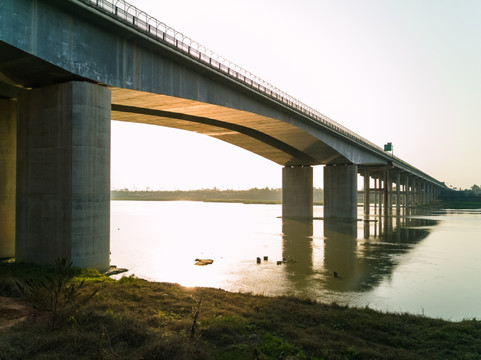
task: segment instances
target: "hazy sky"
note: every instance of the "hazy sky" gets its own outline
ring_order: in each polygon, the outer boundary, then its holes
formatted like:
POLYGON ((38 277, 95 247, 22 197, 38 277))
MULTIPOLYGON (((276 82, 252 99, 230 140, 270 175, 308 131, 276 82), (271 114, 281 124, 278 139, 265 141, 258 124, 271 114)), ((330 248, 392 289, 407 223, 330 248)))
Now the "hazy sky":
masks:
MULTIPOLYGON (((386 142, 393 142, 395 155, 434 177, 452 186, 466 188, 481 182, 481 0, 299 0, 295 1, 273 0, 205 0, 201 1, 185 0, 166 1, 150 0, 130 0, 140 9, 321 112, 381 147, 386 142)), ((112 122, 112 188, 190 189, 211 187, 226 188, 281 187, 281 167, 250 152, 202 135, 154 126, 112 122)), ((322 167, 315 167, 315 186, 322 186, 322 167)))

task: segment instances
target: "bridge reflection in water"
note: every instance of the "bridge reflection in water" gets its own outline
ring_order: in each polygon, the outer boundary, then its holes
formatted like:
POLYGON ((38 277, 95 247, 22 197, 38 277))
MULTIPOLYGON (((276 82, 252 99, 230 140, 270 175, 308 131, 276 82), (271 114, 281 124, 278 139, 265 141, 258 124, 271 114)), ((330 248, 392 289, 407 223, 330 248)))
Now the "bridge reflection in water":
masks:
POLYGON ((391 275, 399 260, 399 256, 407 253, 417 244, 427 237, 430 231, 428 227, 436 225, 439 221, 408 217, 394 216, 388 217, 373 217, 368 221, 353 222, 349 221, 319 220, 305 220, 283 219, 282 223, 283 237, 283 246, 282 253, 285 260, 285 275, 291 289, 295 289, 296 295, 311 297, 316 297, 317 291, 352 292, 368 291, 379 285, 382 280, 391 275))

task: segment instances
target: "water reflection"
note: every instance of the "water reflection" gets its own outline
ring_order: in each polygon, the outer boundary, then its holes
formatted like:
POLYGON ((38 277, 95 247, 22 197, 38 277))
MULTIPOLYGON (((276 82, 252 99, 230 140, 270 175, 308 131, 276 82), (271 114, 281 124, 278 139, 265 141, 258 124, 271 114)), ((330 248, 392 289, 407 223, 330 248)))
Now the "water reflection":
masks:
POLYGON ((288 280, 299 290, 307 288, 309 284, 309 276, 313 271, 313 220, 304 220, 282 219, 282 255, 284 262, 285 270, 288 280))
POLYGON ((430 231, 428 228, 437 225, 438 221, 433 220, 398 217, 379 217, 376 222, 365 222, 364 227, 373 227, 379 229, 378 234, 366 238, 358 244, 358 257, 359 267, 364 270, 363 276, 363 280, 356 285, 359 285, 348 290, 363 291, 371 289, 376 286, 384 279, 390 277, 394 269, 399 263, 401 256, 407 253, 416 245, 429 235, 430 231))
POLYGON ((358 266, 359 264, 357 252, 357 222, 351 221, 344 221, 324 220, 324 265, 325 281, 324 285, 326 289, 340 291, 350 290, 358 287, 359 279, 363 271, 358 266))
MULTIPOLYGON (((112 202, 111 241, 112 263, 128 268, 136 275, 158 281, 177 282, 186 286, 205 286, 272 296, 278 295, 297 296, 360 306, 368 305, 382 310, 395 311, 424 312, 430 316, 457 317, 480 317, 481 279, 478 275, 481 270, 480 211, 462 212, 456 211, 425 213, 418 215, 385 217, 374 214, 365 221, 343 223, 323 220, 301 221, 280 219, 281 207, 277 205, 255 205, 188 202, 112 202), (213 264, 204 267, 194 266, 194 259, 198 257, 213 259, 213 264), (256 257, 268 256, 268 260, 256 264, 256 257), (287 262, 276 265, 277 261, 284 258, 287 262)), ((322 207, 314 207, 317 218, 322 217, 322 207)))
POLYGON ((313 296, 313 289, 321 288, 328 291, 344 292, 351 291, 367 291, 377 286, 382 280, 390 277, 399 260, 401 255, 406 254, 417 244, 429 235, 431 227, 436 225, 439 221, 426 219, 396 216, 392 217, 379 216, 362 222, 347 221, 323 220, 323 234, 320 238, 323 256, 322 261, 314 261, 313 252, 313 221, 282 219, 282 253, 286 278, 290 283, 289 288, 296 289, 296 293, 308 296, 313 296))

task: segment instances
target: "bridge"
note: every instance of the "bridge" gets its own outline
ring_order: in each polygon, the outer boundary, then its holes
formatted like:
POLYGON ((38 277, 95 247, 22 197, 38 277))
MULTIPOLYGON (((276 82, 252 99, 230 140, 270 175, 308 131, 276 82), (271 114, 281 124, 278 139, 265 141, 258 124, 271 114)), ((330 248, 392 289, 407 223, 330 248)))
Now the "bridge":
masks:
POLYGON ((355 221, 357 217, 357 178, 360 173, 364 178, 364 213, 368 216, 372 196, 385 215, 390 215, 395 202, 397 212, 433 200, 446 185, 380 148, 329 118, 211 51, 122 0, 3 0, 0 4, 0 170, 0 257, 15 256, 18 262, 52 263, 56 257, 68 257, 77 265, 105 269, 109 264, 110 173, 110 120, 151 124, 193 131, 222 140, 257 154, 282 166, 282 216, 296 218, 313 218, 313 166, 324 165, 324 218, 355 221))

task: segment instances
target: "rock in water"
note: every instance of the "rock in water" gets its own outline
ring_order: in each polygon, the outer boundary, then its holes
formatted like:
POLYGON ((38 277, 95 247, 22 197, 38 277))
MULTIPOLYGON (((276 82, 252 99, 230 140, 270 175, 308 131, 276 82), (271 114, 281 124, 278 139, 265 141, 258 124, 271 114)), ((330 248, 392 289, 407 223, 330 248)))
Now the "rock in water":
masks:
POLYGON ((195 259, 196 262, 195 265, 202 266, 211 264, 215 261, 211 259, 195 259))

